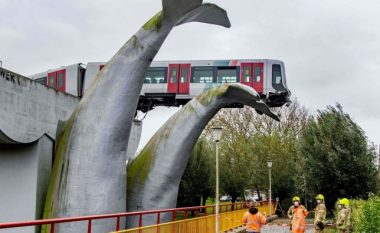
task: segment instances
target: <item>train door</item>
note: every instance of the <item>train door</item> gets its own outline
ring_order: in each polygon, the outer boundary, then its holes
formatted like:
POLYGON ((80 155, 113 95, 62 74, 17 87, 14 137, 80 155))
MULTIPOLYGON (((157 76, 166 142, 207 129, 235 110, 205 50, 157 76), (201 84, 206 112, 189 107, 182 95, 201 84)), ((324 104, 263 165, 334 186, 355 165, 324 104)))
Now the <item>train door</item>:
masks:
POLYGON ((58 72, 57 70, 56 81, 56 90, 63 92, 67 91, 66 90, 66 70, 59 70, 58 72))
POLYGON ((66 91, 66 70, 64 69, 62 70, 56 71, 48 73, 47 84, 47 86, 51 87, 59 91, 64 92, 66 91))
POLYGON ((241 66, 241 75, 240 79, 242 84, 249 86, 253 88, 259 93, 263 93, 263 63, 242 63, 241 66))
POLYGON ((52 87, 50 88, 55 88, 56 78, 56 72, 50 72, 49 74, 48 72, 47 79, 47 86, 52 87))
POLYGON ((189 94, 190 84, 190 64, 169 64, 168 81, 168 93, 185 94, 189 94))

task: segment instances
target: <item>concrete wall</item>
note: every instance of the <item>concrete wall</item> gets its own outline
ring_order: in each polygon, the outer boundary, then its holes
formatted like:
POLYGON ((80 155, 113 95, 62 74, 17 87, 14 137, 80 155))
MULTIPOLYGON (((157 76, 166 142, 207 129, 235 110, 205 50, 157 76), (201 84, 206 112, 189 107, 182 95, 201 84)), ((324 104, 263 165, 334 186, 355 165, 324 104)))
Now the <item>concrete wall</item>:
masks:
MULTIPOLYGON (((21 221, 37 219, 42 219, 43 204, 45 200, 46 192, 50 176, 52 164, 52 157, 54 144, 52 139, 45 135, 35 142, 26 144, 0 144, 0 222, 21 221)), ((16 232, 21 233, 34 233, 34 228, 29 227, 27 228, 20 228, 0 230, 1 233, 5 232, 10 233, 16 232)))
POLYGON ((58 120, 67 120, 73 111, 75 107, 79 102, 79 98, 54 90, 22 76, 10 71, 0 68, 0 130, 6 135, 13 140, 22 143, 29 143, 37 140, 45 133, 54 139, 56 135, 56 129, 58 120))

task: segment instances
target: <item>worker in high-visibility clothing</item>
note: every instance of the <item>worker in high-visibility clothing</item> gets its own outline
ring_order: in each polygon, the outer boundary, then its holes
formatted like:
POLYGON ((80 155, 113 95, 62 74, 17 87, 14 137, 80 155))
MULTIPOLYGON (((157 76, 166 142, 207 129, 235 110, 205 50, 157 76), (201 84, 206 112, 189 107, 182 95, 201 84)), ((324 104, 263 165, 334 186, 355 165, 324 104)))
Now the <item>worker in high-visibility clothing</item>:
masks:
POLYGON ((246 233, 260 233, 261 231, 262 226, 266 224, 267 222, 267 220, 265 216, 261 213, 258 210, 255 206, 255 205, 253 202, 249 204, 249 208, 248 210, 244 215, 242 220, 243 222, 247 227, 246 233))
POLYGON ((305 219, 308 214, 308 212, 306 208, 300 203, 300 198, 296 196, 292 198, 293 204, 289 209, 288 212, 288 216, 291 220, 291 224, 290 228, 292 233, 304 233, 305 231, 305 219))
POLYGON ((326 219, 326 207, 324 201, 324 197, 322 194, 318 194, 315 199, 316 199, 317 205, 315 209, 314 226, 315 224, 315 233, 322 233, 324 228, 324 226, 326 219))
POLYGON ((338 205, 339 210, 336 222, 336 226, 339 231, 339 233, 349 233, 351 228, 351 210, 349 206, 349 200, 346 198, 344 198, 339 200, 338 205))

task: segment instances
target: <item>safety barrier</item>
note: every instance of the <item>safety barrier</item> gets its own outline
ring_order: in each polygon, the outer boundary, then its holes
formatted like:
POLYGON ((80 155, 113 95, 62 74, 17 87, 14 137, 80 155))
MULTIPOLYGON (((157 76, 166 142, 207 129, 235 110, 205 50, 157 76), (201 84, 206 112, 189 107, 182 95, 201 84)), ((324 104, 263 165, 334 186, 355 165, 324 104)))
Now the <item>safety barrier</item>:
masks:
MULTIPOLYGON (((154 225, 136 228, 113 232, 111 233, 192 233, 215 232, 215 214, 211 215, 176 221, 154 225)), ((247 209, 243 208, 238 210, 221 213, 219 215, 219 232, 225 232, 238 227, 242 226, 242 220, 243 216, 247 209)), ((265 202, 260 202, 258 207, 259 211, 265 215, 269 214, 269 203, 265 202)), ((276 205, 275 201, 272 204, 272 213, 275 213, 276 205)))
MULTIPOLYGON (((215 206, 211 205, 209 206, 202 206, 181 208, 157 210, 144 211, 120 213, 100 215, 85 216, 61 218, 18 222, 0 223, 0 229, 34 226, 47 226, 50 233, 54 233, 57 224, 62 224, 70 222, 83 222, 87 224, 87 233, 91 233, 92 225, 96 220, 105 219, 115 219, 115 226, 114 230, 117 232, 121 230, 121 218, 138 217, 138 225, 137 232, 142 233, 149 232, 162 233, 171 232, 169 233, 180 232, 205 232, 196 230, 205 225, 207 229, 215 229, 215 206), (157 225, 153 226, 155 230, 147 231, 143 231, 144 229, 150 227, 143 227, 143 216, 154 214, 157 216, 157 225), (160 221, 160 217, 163 213, 172 215, 172 222, 161 224, 160 221), (166 225, 170 225, 170 231, 164 231, 166 225), (190 218, 189 213, 194 213, 193 218, 190 218), (170 224, 175 222, 176 225, 170 224)), ((222 229, 232 228, 237 224, 241 224, 241 217, 245 210, 246 203, 236 203, 232 204, 224 204, 219 206, 221 222, 220 227, 222 229)), ((260 202, 259 210, 264 213, 268 214, 269 210, 267 202, 260 202)), ((272 212, 274 214, 275 204, 273 201, 272 212)), ((137 231, 121 231, 124 232, 135 232, 137 231)))

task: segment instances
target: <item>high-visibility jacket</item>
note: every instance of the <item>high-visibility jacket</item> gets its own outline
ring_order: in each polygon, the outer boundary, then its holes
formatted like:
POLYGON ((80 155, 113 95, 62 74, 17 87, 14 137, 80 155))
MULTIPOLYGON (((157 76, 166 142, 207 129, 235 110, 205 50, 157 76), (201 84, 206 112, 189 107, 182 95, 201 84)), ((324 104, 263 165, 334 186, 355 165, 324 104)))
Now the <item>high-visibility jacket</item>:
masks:
POLYGON ((293 206, 293 209, 292 207, 288 210, 291 211, 291 217, 292 233, 304 233, 305 231, 305 218, 308 214, 308 212, 304 206, 303 205, 299 205, 298 207, 293 206))
POLYGON ((266 222, 266 219, 264 215, 259 212, 255 213, 257 214, 252 214, 247 211, 244 215, 242 220, 245 225, 246 223, 247 228, 247 232, 260 232, 262 227, 266 222))

